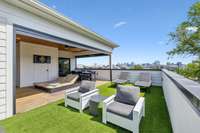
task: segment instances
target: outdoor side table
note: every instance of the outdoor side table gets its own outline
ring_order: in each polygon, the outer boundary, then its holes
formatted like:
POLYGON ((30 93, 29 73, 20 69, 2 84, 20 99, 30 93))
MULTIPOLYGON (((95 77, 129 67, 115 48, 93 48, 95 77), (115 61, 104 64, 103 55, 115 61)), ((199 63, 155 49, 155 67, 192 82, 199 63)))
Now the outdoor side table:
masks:
POLYGON ((104 100, 108 97, 102 96, 98 94, 99 95, 95 95, 91 97, 89 104, 89 108, 90 114, 94 115, 95 116, 99 115, 98 114, 98 107, 101 102, 103 102, 103 100, 104 100))

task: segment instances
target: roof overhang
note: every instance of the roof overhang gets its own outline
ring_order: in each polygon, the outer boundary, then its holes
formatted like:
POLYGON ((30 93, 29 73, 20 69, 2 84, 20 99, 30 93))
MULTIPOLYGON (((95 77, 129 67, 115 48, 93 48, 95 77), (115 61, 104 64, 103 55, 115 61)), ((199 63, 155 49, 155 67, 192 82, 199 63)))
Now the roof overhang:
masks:
POLYGON ((73 21, 66 17, 67 16, 62 15, 53 9, 36 0, 4 0, 11 4, 15 6, 19 7, 26 10, 30 12, 46 19, 63 26, 67 28, 69 28, 76 32, 77 32, 94 40, 102 43, 105 45, 110 46, 108 47, 115 48, 120 46, 116 44, 109 40, 86 28, 73 21))
POLYGON ((15 34, 26 36, 39 39, 48 41, 53 42, 57 44, 66 46, 75 47, 91 51, 98 53, 105 54, 111 54, 111 53, 98 48, 89 46, 85 44, 76 42, 62 38, 55 36, 45 33, 31 29, 18 25, 14 25, 14 28, 15 34))

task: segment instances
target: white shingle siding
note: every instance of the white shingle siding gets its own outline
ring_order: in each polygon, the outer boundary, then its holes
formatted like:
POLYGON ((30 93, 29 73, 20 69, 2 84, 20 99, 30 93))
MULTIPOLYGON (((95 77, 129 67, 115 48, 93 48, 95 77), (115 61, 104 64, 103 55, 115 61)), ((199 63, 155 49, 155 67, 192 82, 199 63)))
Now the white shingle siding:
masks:
POLYGON ((0 83, 0 91, 7 89, 6 88, 6 84, 2 83, 4 84, 0 83))
POLYGON ((0 62, 5 62, 6 60, 6 55, 4 54, 0 54, 0 62))
POLYGON ((6 76, 6 69, 5 68, 3 69, 0 68, 0 76, 6 76))
POLYGON ((0 46, 0 54, 6 54, 6 47, 4 46, 0 46))
POLYGON ((1 107, 0 105, 0 113, 3 114, 6 112, 5 108, 6 110, 6 105, 2 105, 1 107))
POLYGON ((6 40, 6 36, 5 32, 1 32, 0 30, 0 40, 6 40))
POLYGON ((0 119, 5 119, 6 115, 5 111, 4 113, 0 113, 0 119))
POLYGON ((6 32, 6 25, 5 24, 1 24, 0 27, 0 32, 6 32))
POLYGON ((5 98, 6 97, 0 97, 0 106, 5 105, 5 100, 6 102, 5 98))
POLYGON ((6 41, 4 40, 0 40, 0 47, 5 46, 6 46, 6 41))
POLYGON ((6 82, 7 72, 6 68, 7 70, 6 61, 7 63, 6 57, 7 51, 6 47, 7 41, 6 24, 1 22, 0 23, 0 119, 5 119, 7 117, 6 114, 6 82))
POLYGON ((0 84, 6 84, 6 76, 0 76, 0 84))
POLYGON ((5 90, 1 90, 0 92, 0 96, 3 97, 7 96, 6 95, 6 94, 5 90))
POLYGON ((5 69, 6 67, 6 62, 0 62, 0 69, 5 69))

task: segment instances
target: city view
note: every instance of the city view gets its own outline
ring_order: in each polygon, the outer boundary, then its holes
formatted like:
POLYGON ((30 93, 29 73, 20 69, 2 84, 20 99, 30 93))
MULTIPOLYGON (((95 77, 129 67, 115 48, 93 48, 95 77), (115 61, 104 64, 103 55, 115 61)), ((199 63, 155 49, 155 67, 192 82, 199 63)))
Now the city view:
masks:
MULTIPOLYGON (((184 64, 181 62, 174 63, 168 62, 165 64, 161 64, 160 61, 155 61, 152 63, 145 63, 139 64, 132 62, 117 63, 112 65, 112 69, 137 69, 135 70, 142 69, 165 69, 163 68, 174 71, 180 68, 181 70, 181 68, 185 68, 186 64, 184 64)), ((110 66, 108 65, 103 65, 96 63, 94 63, 90 65, 78 64, 77 63, 77 67, 81 69, 110 69, 110 66)))

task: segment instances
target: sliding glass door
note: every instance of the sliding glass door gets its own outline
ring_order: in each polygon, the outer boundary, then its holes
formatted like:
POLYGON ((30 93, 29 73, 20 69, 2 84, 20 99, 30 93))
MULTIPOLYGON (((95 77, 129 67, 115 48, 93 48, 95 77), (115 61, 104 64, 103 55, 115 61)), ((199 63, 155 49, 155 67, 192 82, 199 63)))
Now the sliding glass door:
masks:
POLYGON ((70 73, 70 59, 68 58, 59 58, 59 76, 62 76, 60 77, 65 76, 70 73))

